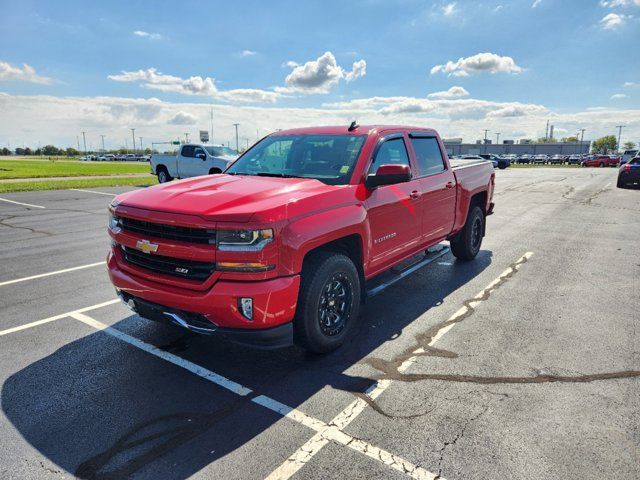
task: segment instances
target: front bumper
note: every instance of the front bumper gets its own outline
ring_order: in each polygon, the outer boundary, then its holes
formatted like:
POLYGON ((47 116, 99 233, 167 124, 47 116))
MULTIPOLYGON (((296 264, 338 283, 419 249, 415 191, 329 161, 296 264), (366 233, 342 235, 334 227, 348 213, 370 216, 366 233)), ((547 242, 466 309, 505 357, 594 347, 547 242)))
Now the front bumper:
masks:
POLYGON ((268 349, 283 348, 293 345, 293 323, 290 322, 270 328, 262 329, 244 329, 219 327, 214 325, 201 315, 190 312, 177 310, 169 307, 137 298, 119 290, 118 295, 123 302, 141 317, 161 323, 171 323, 196 333, 201 334, 221 336, 227 340, 237 343, 258 348, 268 349))
MULTIPOLYGON (((242 282, 218 280, 209 290, 203 291, 188 290, 155 281, 152 272, 147 276, 136 275, 120 268, 114 255, 110 253, 107 259, 109 276, 118 293, 125 302, 133 300, 136 307, 140 303, 140 315, 147 318, 154 317, 158 320, 157 311, 176 314, 181 318, 189 318, 201 320, 206 323, 194 323, 201 331, 196 328, 188 328, 199 333, 221 333, 226 336, 238 333, 237 337, 248 336, 252 333, 263 331, 260 335, 268 337, 273 335, 266 330, 292 323, 295 312, 300 281, 299 275, 290 276, 261 281, 242 282), (249 297, 253 299, 253 320, 246 319, 238 309, 238 300, 242 297, 249 297)), ((177 319, 163 313, 160 317, 165 321, 173 321, 186 328, 177 319)), ((278 333, 288 330, 291 327, 284 327, 278 333)))

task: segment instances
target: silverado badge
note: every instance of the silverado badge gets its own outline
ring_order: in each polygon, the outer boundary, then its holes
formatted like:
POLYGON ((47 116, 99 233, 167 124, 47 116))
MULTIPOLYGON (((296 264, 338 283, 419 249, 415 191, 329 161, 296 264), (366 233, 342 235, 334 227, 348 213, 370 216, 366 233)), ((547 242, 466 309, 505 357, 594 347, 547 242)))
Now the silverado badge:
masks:
POLYGON ((148 254, 153 252, 154 254, 158 249, 158 245, 150 242, 151 241, 144 239, 146 240, 138 240, 136 244, 136 248, 141 251, 148 254))

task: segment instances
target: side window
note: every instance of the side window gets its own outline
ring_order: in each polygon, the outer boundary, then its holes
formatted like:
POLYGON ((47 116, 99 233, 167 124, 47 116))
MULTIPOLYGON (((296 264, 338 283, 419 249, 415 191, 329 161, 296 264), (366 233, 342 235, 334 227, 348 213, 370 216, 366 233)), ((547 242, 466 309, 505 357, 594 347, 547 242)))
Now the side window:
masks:
POLYGON ((410 166, 409 160, 405 144, 403 138, 394 138, 384 142, 380 147, 369 169, 369 174, 374 174, 380 165, 389 164, 405 164, 410 166))
POLYGON ((186 145, 182 147, 181 155, 184 157, 194 157, 195 155, 195 147, 191 145, 186 145))
POLYGON ((419 171, 421 176, 430 175, 444 171, 445 167, 444 161, 436 138, 432 137, 418 137, 410 139, 415 152, 419 171))
POLYGON ((205 154, 205 158, 206 156, 205 152, 202 148, 198 147, 194 147, 193 157, 194 155, 194 157, 198 155, 199 154, 205 154))
POLYGON ((629 164, 636 165, 640 165, 640 158, 635 158, 630 161, 629 160, 629 164))

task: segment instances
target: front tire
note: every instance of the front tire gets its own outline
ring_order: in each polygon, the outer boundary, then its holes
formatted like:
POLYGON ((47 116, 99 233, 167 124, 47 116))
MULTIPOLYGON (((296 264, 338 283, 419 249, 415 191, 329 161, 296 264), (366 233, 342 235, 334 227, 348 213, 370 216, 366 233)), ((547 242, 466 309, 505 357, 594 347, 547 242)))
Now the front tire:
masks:
POLYGON ((474 259, 477 255, 480 249, 484 232, 485 215, 482 209, 476 205, 471 210, 468 215, 464 226, 461 231, 456 234, 450 241, 452 253, 458 259, 462 261, 469 261, 474 259))
POLYGON ((318 353, 327 353, 336 349, 343 344, 358 317, 361 297, 360 277, 354 264, 347 256, 333 252, 320 252, 314 253, 304 264, 294 324, 294 338, 297 345, 310 351, 318 353))

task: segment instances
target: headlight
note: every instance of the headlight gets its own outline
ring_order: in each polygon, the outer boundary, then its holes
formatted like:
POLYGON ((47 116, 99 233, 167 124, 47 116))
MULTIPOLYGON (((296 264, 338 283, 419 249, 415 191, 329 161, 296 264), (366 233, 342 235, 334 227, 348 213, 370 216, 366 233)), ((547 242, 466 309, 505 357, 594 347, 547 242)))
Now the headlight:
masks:
POLYGON ((261 250, 268 244, 273 241, 274 235, 272 229, 263 229, 259 230, 217 230, 217 248, 221 251, 257 251, 261 250))
POLYGON ((110 212, 109 215, 109 221, 108 226, 110 230, 116 233, 120 231, 121 226, 120 222, 120 218, 110 212))

